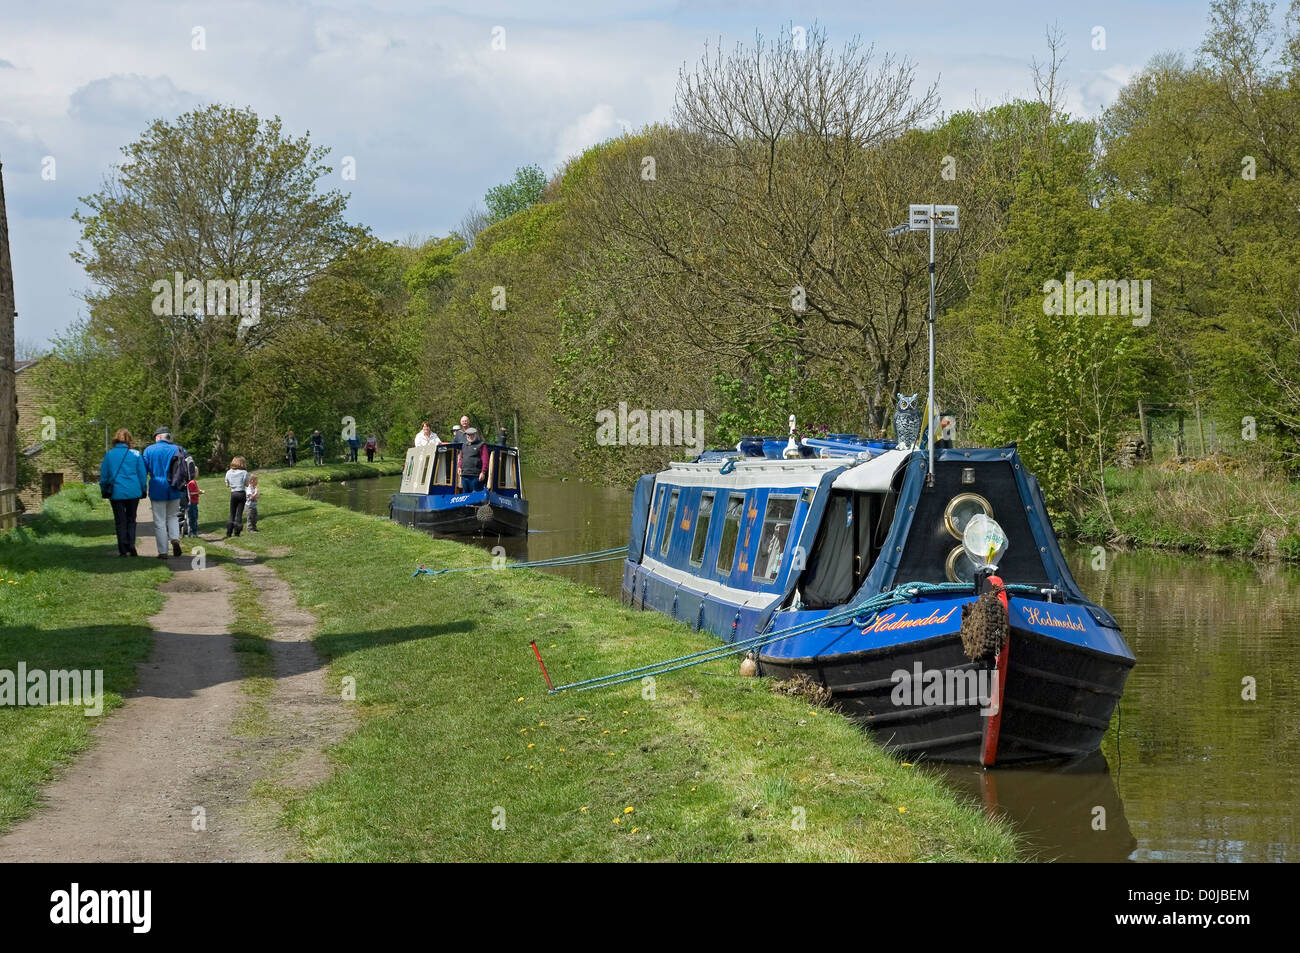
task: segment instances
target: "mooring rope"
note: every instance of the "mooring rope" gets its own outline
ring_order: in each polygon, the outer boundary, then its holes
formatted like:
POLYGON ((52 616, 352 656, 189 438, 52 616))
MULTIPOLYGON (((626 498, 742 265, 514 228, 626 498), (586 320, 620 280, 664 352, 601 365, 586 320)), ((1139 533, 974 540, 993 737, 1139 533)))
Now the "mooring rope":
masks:
POLYGON ((626 558, 627 546, 621 546, 602 550, 530 561, 506 563, 502 565, 485 565, 439 569, 432 569, 420 566, 411 576, 436 575, 463 572, 496 571, 505 569, 544 568, 585 565, 626 558))
MULTIPOLYGON (((584 691, 613 686, 646 677, 661 675, 763 647, 807 632, 848 622, 865 628, 882 610, 909 602, 920 596, 958 593, 974 594, 973 584, 911 582, 898 585, 863 602, 835 610, 823 617, 788 628, 761 634, 738 642, 728 643, 698 652, 556 687, 549 690, 551 694, 568 690, 584 691)), ((1023 584, 1009 584, 1004 587, 1007 591, 1038 593, 1041 587, 1023 584)))

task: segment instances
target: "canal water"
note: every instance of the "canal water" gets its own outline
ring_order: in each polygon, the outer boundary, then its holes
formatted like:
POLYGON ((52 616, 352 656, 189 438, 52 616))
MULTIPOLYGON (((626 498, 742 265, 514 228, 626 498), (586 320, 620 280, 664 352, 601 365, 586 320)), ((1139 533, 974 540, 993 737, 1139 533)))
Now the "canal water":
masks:
MULTIPOLYGON (((1236 560, 1136 551, 1106 551, 1103 562, 1091 546, 1066 546, 1066 554, 1082 590, 1117 616, 1137 659, 1119 708, 1118 719, 1101 752, 1084 762, 1048 768, 983 770, 961 766, 928 765, 991 812, 1010 819, 1039 858, 1050 860, 1219 861, 1300 861, 1295 815, 1300 807, 1300 570, 1236 560)), ((530 532, 526 538, 479 540, 486 547, 501 545, 512 559, 540 559, 626 545, 631 501, 631 490, 568 480, 524 478, 530 505, 530 532)), ((400 479, 393 477, 303 488, 302 495, 383 516, 400 479)), ((554 570, 618 599, 622 563, 613 562, 554 570)))

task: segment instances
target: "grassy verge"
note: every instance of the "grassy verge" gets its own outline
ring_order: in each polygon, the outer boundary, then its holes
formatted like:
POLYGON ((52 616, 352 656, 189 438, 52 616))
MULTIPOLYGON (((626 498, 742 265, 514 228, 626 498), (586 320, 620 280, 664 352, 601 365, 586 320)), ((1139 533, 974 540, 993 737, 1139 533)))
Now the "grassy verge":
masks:
MULTIPOLYGON (((76 487, 46 501, 43 515, 24 528, 0 535, 0 672, 16 672, 20 662, 31 670, 103 670, 104 713, 117 708, 135 683, 136 664, 147 657, 153 640, 147 618, 159 610, 164 597, 155 590, 171 573, 155 559, 122 559, 117 556, 111 509, 92 486, 89 491, 76 487)), ((23 707, 0 703, 0 831, 8 828, 35 808, 41 786, 91 743, 91 728, 101 719, 85 716, 83 708, 59 706, 23 707)))
POLYGON ((1115 520, 1113 530, 1104 505, 1096 501, 1079 515, 1077 529, 1081 538, 1106 539, 1127 544, 1270 559, 1300 560, 1300 486, 1264 469, 1247 467, 1226 469, 1206 461, 1202 469, 1165 469, 1154 466, 1108 471, 1105 477, 1110 516, 1115 520))
MULTIPOLYGON (((329 463, 318 466, 308 463, 301 463, 293 468, 256 470, 260 482, 291 488, 348 479, 358 479, 400 474, 404 466, 404 459, 394 459, 372 463, 329 463)), ((218 478, 217 487, 223 482, 218 478)))
POLYGON ((272 633, 272 627, 260 602, 260 592, 247 571, 232 561, 226 568, 236 585, 230 597, 232 616, 230 630, 242 677, 241 688, 250 697, 235 721, 235 733, 242 736, 261 737, 265 735, 269 716, 268 701, 274 686, 274 663, 269 644, 272 633))
POLYGON ((660 679, 652 692, 638 684, 600 692, 548 696, 528 642, 535 637, 556 680, 568 681, 702 648, 711 640, 661 616, 624 609, 602 595, 557 577, 522 570, 411 578, 413 567, 486 565, 490 554, 291 494, 266 481, 260 534, 241 536, 241 545, 264 555, 322 620, 315 644, 330 663, 335 684, 354 685, 361 727, 332 752, 339 768, 330 780, 286 805, 284 820, 309 858, 323 860, 1010 860, 1018 856, 1010 830, 958 798, 937 780, 889 756, 840 716, 770 691, 767 682, 735 677, 735 663, 693 669, 660 679))

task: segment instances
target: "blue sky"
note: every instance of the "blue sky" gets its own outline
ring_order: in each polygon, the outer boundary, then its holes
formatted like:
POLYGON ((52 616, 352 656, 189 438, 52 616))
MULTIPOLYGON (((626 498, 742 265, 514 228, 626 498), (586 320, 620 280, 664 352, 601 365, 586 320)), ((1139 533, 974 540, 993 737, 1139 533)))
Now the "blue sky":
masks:
POLYGON ((719 38, 727 45, 818 21, 837 44, 853 35, 915 62, 919 88, 937 81, 942 107, 948 112, 1032 94, 1030 61, 1045 56, 1044 30, 1054 22, 1065 33, 1067 102, 1076 114, 1095 114, 1111 102, 1117 90, 1157 52, 1195 50, 1205 30, 1209 0, 1071 3, 875 2, 549 2, 309 2, 298 0, 204 3, 93 0, 28 4, 0 0, 0 138, 15 274, 19 339, 42 343, 80 314, 87 278, 68 257, 79 236, 71 217, 80 197, 96 190, 126 145, 152 121, 210 101, 249 107, 330 148, 335 167, 343 155, 356 158, 356 181, 327 183, 351 193, 349 217, 387 239, 446 234, 487 189, 531 161, 552 172, 569 156, 626 128, 669 118, 678 68, 719 38), (493 27, 504 27, 505 50, 491 49, 493 27), (1092 49, 1094 27, 1105 29, 1105 50, 1092 49), (54 179, 41 178, 45 157, 54 157, 54 179), (202 27, 206 50, 192 48, 196 27, 202 27))

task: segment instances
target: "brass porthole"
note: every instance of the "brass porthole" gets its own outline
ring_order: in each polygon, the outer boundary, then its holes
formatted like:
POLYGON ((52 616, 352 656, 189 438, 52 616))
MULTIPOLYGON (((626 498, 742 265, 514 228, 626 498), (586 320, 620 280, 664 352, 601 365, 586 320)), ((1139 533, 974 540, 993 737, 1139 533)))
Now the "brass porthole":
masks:
POLYGON ((946 529, 956 540, 961 540, 966 524, 972 517, 981 513, 992 518, 993 512, 991 505, 987 499, 980 495, 972 492, 965 492, 953 497, 945 508, 944 518, 946 529))
POLYGON ((969 556, 962 545, 958 545, 951 550, 946 561, 945 571, 947 579, 954 583, 971 583, 974 579, 975 568, 969 556))

